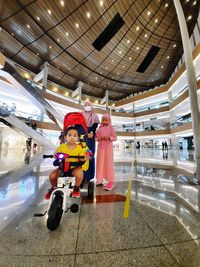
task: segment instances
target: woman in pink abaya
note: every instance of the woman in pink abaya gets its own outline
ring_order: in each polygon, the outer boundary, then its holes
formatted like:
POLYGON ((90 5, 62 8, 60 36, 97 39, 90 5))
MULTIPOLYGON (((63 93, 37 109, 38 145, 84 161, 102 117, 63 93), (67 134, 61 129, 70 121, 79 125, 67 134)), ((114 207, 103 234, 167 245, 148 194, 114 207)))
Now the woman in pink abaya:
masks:
POLYGON ((109 114, 104 114, 102 117, 101 124, 99 128, 96 133, 96 139, 98 142, 97 160, 96 163, 96 176, 97 182, 96 186, 103 186, 103 179, 106 179, 108 183, 104 186, 105 190, 110 190, 114 187, 115 177, 114 169, 113 152, 113 146, 112 142, 117 140, 117 137, 114 129, 111 125, 111 118, 109 114))

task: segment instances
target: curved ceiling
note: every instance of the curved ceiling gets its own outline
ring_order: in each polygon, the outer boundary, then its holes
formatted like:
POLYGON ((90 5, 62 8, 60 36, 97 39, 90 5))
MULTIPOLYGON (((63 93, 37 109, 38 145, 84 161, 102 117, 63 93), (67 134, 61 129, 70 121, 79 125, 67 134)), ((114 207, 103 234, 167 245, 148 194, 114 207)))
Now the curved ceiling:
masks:
MULTIPOLYGON (((105 96, 105 91, 109 89, 109 99, 119 100, 133 93, 144 91, 167 82, 175 68, 182 54, 182 48, 181 37, 174 5, 172 0, 77 0, 9 0, 1 1, 0 8, 0 46, 1 50, 6 56, 22 66, 34 72, 38 73, 45 61, 49 62, 50 66, 48 79, 58 84, 73 90, 77 88, 77 81, 84 82, 83 93, 101 98, 105 96), (110 41, 99 51, 91 45, 105 29, 116 15, 120 15, 124 23, 110 41), (139 67, 147 55, 152 46, 158 47, 158 51, 145 71, 138 72, 139 67)), ((181 2, 187 21, 190 36, 196 23, 200 4, 199 0, 185 0, 181 2)))

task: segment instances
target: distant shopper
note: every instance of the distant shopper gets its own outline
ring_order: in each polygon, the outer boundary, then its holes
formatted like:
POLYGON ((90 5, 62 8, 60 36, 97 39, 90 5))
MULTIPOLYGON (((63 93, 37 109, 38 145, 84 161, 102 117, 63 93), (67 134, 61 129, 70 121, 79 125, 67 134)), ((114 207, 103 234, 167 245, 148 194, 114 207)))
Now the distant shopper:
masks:
POLYGON ((37 130, 37 126, 36 122, 35 122, 31 124, 31 126, 33 130, 37 130))
POLYGON ((165 148, 165 144, 163 140, 162 145, 162 150, 166 149, 165 148))
POLYGON ((140 141, 137 141, 136 146, 136 147, 139 151, 140 147, 140 141))
POLYGON ((118 139, 117 138, 114 128, 111 125, 111 118, 109 114, 104 114, 102 117, 101 124, 99 128, 96 133, 96 139, 98 142, 97 160, 96 165, 96 172, 97 186, 103 186, 103 179, 106 179, 108 183, 104 186, 105 190, 112 190, 114 186, 115 178, 114 168, 113 153, 113 146, 112 142, 118 139))
POLYGON ((164 146, 165 150, 168 150, 168 145, 166 141, 165 140, 164 146))

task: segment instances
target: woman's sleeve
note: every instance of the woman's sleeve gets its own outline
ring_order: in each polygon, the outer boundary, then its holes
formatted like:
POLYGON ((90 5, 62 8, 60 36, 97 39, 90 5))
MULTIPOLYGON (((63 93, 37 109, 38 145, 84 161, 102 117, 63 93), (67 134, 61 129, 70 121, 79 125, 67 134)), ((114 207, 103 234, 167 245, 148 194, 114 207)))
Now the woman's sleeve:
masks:
POLYGON ((100 135, 98 129, 96 132, 95 139, 96 141, 100 141, 100 135))
POLYGON ((116 141, 117 140, 117 136, 115 131, 113 127, 112 128, 112 129, 110 137, 110 141, 116 141))

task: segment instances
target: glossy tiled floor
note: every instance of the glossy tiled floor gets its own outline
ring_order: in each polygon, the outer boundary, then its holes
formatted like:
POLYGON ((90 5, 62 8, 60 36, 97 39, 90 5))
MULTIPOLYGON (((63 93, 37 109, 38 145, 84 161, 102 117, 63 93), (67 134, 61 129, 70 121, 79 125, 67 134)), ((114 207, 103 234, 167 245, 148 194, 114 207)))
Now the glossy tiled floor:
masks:
MULTIPOLYGON (((0 266, 4 267, 11 266, 66 266, 81 267, 87 266, 104 267, 109 266, 121 267, 134 266, 138 267, 167 266, 175 266, 196 267, 200 266, 200 251, 199 247, 200 229, 200 187, 190 183, 193 176, 183 170, 174 168, 165 161, 151 163, 138 162, 134 168, 130 161, 132 155, 125 152, 121 158, 116 154, 115 160, 116 182, 115 188, 109 193, 102 187, 96 189, 96 198, 92 201, 74 200, 80 205, 80 211, 75 214, 69 212, 64 215, 58 229, 52 233, 46 229, 46 217, 35 218, 33 214, 47 210, 47 203, 43 197, 48 187, 48 175, 52 165, 52 160, 43 161, 40 154, 31 154, 29 165, 24 153, 18 156, 15 164, 15 152, 8 152, 9 158, 6 162, 8 166, 3 170, 4 163, 0 160, 3 172, 0 181, 0 229, 1 233, 0 252, 0 266), (123 217, 125 199, 128 189, 128 182, 132 178, 131 199, 128 219, 123 217), (6 168, 10 171, 6 174, 6 168), (128 160, 123 157, 127 155, 128 160)), ((86 188, 82 192, 82 198, 86 199, 86 188)))

